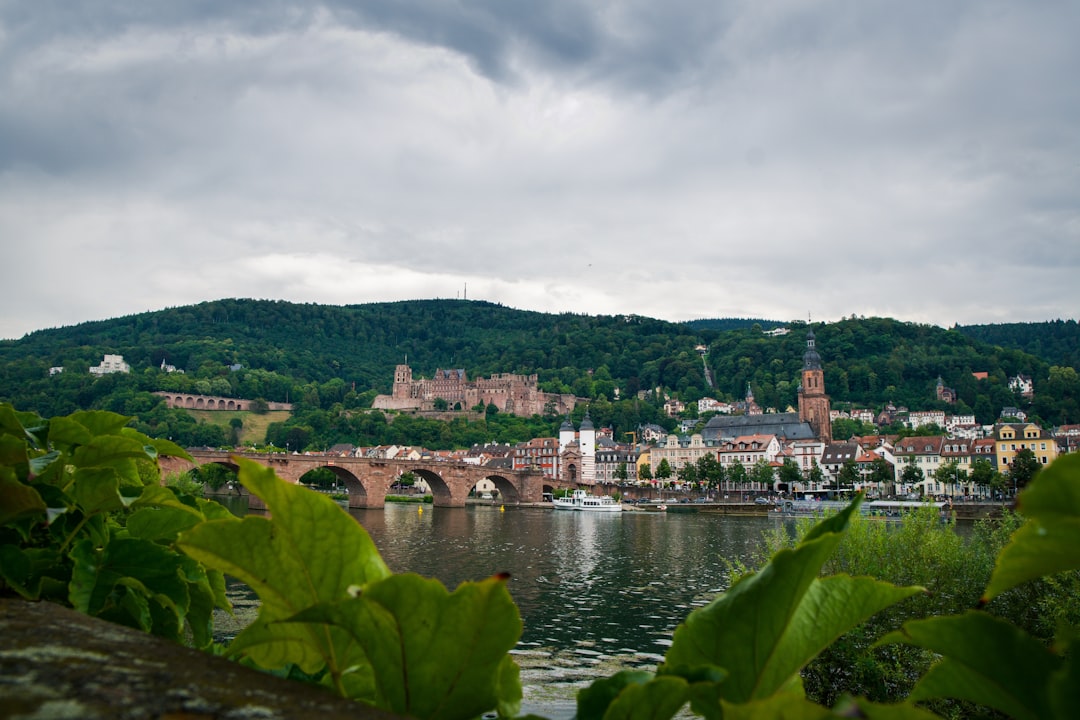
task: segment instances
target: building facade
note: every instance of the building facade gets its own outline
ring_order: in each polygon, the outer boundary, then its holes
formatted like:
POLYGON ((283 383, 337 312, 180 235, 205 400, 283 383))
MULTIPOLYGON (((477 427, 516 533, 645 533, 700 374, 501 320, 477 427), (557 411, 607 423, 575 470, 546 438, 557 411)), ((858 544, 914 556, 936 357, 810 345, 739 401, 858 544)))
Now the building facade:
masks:
POLYGON ((378 395, 371 406, 375 409, 417 411, 433 411, 441 400, 449 410, 467 411, 479 405, 494 405, 499 412, 526 417, 536 414, 568 414, 576 405, 577 399, 574 395, 546 393, 538 390, 537 375, 497 374, 470 382, 464 369, 438 370, 431 379, 414 379, 411 367, 406 364, 396 365, 391 395, 378 395))

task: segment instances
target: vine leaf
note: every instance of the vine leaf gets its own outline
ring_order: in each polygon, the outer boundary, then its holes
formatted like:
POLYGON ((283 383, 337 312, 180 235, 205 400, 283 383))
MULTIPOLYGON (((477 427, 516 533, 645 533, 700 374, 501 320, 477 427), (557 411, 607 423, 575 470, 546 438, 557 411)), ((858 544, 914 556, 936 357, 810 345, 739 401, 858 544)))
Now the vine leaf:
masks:
POLYGON ((999 555, 989 583, 981 601, 987 602, 1007 590, 1043 576, 1080 568, 1080 554, 1076 550, 1080 545, 1080 471, 1080 455, 1070 454, 1059 458, 1052 464, 1041 470, 1029 486, 1019 496, 1018 507, 1028 521, 1014 534, 1010 542, 999 555))
MULTIPOLYGON (((231 517, 208 521, 180 534, 177 545, 187 554, 208 566, 246 582, 259 596, 261 603, 257 619, 237 636, 230 647, 230 654, 245 654, 264 668, 278 668, 292 662, 310 674, 327 667, 339 693, 346 693, 341 678, 351 667, 367 665, 366 659, 343 630, 323 625, 280 622, 310 607, 348 598, 350 586, 363 586, 391 575, 365 529, 328 497, 278 479, 272 470, 244 458, 233 458, 238 467, 238 480, 253 494, 262 498, 272 516, 247 516, 241 520, 231 517)), ((363 694, 369 690, 356 689, 349 694, 363 694)))
POLYGON ((358 597, 314 607, 290 619, 296 622, 327 622, 346 630, 368 658, 374 671, 375 705, 386 710, 426 720, 467 720, 495 708, 502 700, 521 698, 520 680, 515 681, 514 662, 508 654, 520 637, 522 626, 518 611, 506 588, 506 576, 496 576, 482 581, 462 583, 452 594, 438 581, 413 574, 400 574, 369 585, 358 597))
POLYGON ((1013 624, 979 611, 969 611, 962 615, 906 622, 903 628, 882 638, 878 644, 899 642, 929 650, 943 657, 918 682, 908 699, 912 702, 936 698, 964 699, 996 709, 1011 717, 1032 719, 1076 716, 1054 714, 1047 689, 1048 681, 1064 671, 1064 660, 1013 624))
POLYGON ((665 657, 665 666, 719 666, 730 673, 720 686, 722 698, 735 704, 768 697, 787 685, 802 667, 838 637, 886 607, 924 590, 918 587, 901 587, 867 578, 842 575, 818 578, 821 569, 836 547, 861 499, 857 499, 840 513, 819 523, 795 549, 779 551, 761 571, 738 582, 708 606, 693 611, 674 633, 672 644, 665 657))

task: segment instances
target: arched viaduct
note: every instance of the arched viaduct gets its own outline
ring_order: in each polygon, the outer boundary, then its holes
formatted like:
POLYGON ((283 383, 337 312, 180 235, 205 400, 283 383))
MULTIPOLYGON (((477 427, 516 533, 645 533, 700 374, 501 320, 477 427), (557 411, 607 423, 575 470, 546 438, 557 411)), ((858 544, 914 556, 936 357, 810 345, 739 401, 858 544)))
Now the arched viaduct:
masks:
MULTIPOLYGON (((231 453, 222 451, 189 451, 195 465, 181 458, 162 457, 160 463, 163 472, 186 472, 197 466, 212 463, 224 465, 235 471, 237 467, 233 457, 243 457, 273 469, 280 478, 296 484, 305 473, 320 467, 328 468, 348 490, 350 508, 381 508, 392 484, 405 472, 411 472, 425 480, 432 492, 435 507, 464 507, 469 492, 482 479, 491 479, 506 504, 541 502, 545 479, 540 471, 511 471, 462 463, 341 457, 336 456, 308 455, 231 453)), ((258 498, 252 498, 253 507, 258 507, 258 498)))

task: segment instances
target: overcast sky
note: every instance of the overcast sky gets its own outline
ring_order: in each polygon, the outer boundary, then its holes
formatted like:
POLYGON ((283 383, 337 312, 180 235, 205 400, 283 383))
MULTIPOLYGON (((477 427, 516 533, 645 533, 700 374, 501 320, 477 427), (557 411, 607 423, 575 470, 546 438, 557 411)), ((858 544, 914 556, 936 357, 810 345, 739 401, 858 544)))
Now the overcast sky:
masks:
POLYGON ((1080 4, 1074 0, 829 0, 428 1, 0 0, 0 284, 0 338, 17 338, 30 331, 223 298, 263 298, 339 305, 432 297, 483 299, 522 309, 609 314, 633 313, 671 320, 716 317, 832 320, 858 313, 940 325, 1077 318, 1080 303, 1080 4))

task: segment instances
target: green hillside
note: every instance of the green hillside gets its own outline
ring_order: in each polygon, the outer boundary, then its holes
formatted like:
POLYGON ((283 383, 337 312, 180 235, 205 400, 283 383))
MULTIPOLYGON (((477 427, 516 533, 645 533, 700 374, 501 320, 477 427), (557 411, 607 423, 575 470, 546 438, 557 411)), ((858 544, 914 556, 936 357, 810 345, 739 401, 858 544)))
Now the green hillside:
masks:
MULTIPOLYGON (((417 419, 397 420, 366 412, 376 392, 389 392, 394 366, 407 360, 417 376, 431 376, 437 368, 463 368, 472 379, 496 373, 538 374, 541 389, 587 397, 592 418, 623 433, 647 421, 674 426, 660 411, 665 395, 691 403, 706 395, 729 401, 743 398, 749 385, 759 405, 780 410, 795 406, 808 325, 790 322, 784 335, 763 333, 780 325, 772 321, 731 319, 674 323, 637 316, 596 316, 523 311, 481 301, 431 300, 360 305, 344 307, 255 300, 224 300, 32 333, 19 340, 0 342, 0 400, 49 416, 98 407, 136 416, 141 431, 178 437, 189 444, 220 444, 222 428, 181 411, 168 411, 152 392, 160 390, 293 402, 296 410, 288 423, 267 423, 270 438, 325 445, 337 442, 425 442, 433 447, 498 439, 508 441, 537 432, 554 432, 561 418, 495 419, 449 427, 417 419), (106 354, 120 354, 134 368, 130 374, 94 378, 86 371, 106 354), (160 369, 163 362, 185 372, 168 374, 160 369), (706 364, 715 380, 712 388, 706 379, 706 364), (51 367, 64 367, 63 373, 50 375, 51 367), (704 361, 697 348, 708 347, 704 361)), ((959 401, 949 412, 975 414, 980 422, 993 422, 1003 406, 1021 406, 1046 424, 1080 423, 1080 388, 1075 367, 1016 347, 981 341, 970 328, 950 330, 880 318, 854 318, 835 323, 812 325, 825 370, 826 388, 836 406, 854 405, 876 409, 889 402, 917 409, 939 408, 933 392, 938 379, 958 391, 959 401), (1036 396, 1029 404, 1009 391, 1008 379, 1020 372, 1036 379, 1036 396)), ((1070 358, 1069 339, 1054 340, 1053 358, 1070 358)))

